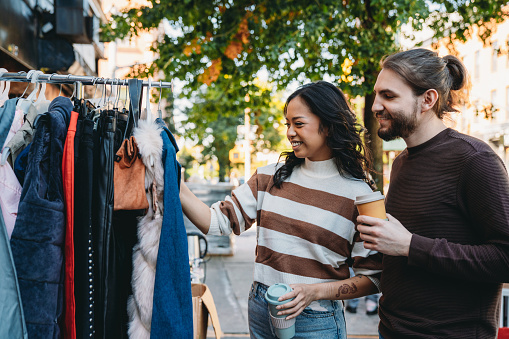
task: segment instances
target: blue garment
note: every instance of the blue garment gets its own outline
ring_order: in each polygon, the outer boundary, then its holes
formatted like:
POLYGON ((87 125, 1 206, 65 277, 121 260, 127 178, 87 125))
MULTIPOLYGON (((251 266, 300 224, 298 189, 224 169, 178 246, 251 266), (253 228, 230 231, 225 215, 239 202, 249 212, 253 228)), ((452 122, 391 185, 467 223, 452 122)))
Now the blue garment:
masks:
MULTIPOLYGON (((360 298, 356 298, 354 299, 346 300, 347 305, 352 308, 356 310, 360 301, 360 298)), ((373 302, 378 304, 380 294, 373 294, 365 296, 366 299, 369 300, 373 301, 373 302)))
POLYGON ((30 143, 22 150, 16 158, 15 162, 14 163, 14 172, 21 186, 23 186, 27 167, 28 163, 28 156, 30 148, 32 144, 33 143, 30 143))
MULTIPOLYGON (((321 302, 320 305, 325 307, 328 311, 317 311, 307 308, 295 318, 295 338, 306 339, 347 339, 346 323, 342 306, 340 301, 334 300, 321 302)), ((272 338, 277 339, 269 314, 268 304, 264 297, 268 287, 259 283, 254 283, 251 288, 248 303, 248 311, 250 338, 255 339, 267 339, 272 338)))
MULTIPOLYGON (((180 166, 175 157, 179 149, 171 132, 164 125, 161 134, 163 141, 163 149, 162 158, 164 169, 164 212, 157 260, 153 302, 153 308, 151 326, 151 339, 166 338, 193 339, 193 326, 191 280, 190 275, 187 238, 179 195, 180 173, 180 166)), ((160 125, 162 120, 157 119, 160 125)))
POLYGON ((0 107, 0 150, 2 149, 4 144, 12 125, 15 114, 16 106, 18 99, 17 98, 13 99, 6 100, 2 107, 0 107))
POLYGON ((30 338, 60 338, 60 325, 63 306, 63 252, 65 228, 65 218, 62 175, 62 158, 65 139, 73 105, 69 99, 64 97, 58 97, 51 102, 48 113, 42 114, 37 123, 37 129, 30 150, 27 170, 18 210, 18 214, 11 240, 11 247, 16 269, 28 334, 30 338))
POLYGON ((24 318, 22 305, 18 283, 15 268, 8 236, 1 211, 0 212, 0 271, 2 274, 0 277, 0 307, 0 338, 11 338, 16 339, 21 338, 28 339, 27 331, 24 318))
MULTIPOLYGON (((27 338, 28 336, 24 318, 22 305, 18 283, 8 235, 2 214, 0 210, 0 301, 0 338, 27 338)), ((0 150, 4 144, 12 125, 15 114, 16 104, 18 99, 8 99, 0 109, 0 150)))

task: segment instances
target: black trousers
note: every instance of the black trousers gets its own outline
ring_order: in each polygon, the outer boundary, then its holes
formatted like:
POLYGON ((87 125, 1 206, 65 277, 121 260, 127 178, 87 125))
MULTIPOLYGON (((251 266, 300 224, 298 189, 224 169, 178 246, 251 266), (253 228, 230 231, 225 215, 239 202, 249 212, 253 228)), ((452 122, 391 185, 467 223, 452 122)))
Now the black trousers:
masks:
POLYGON ((94 308, 95 304, 94 291, 94 267, 92 239, 92 201, 93 179, 93 121, 89 119, 78 119, 75 141, 75 189, 74 242, 74 246, 75 252, 74 256, 75 292, 75 298, 76 308, 75 312, 76 328, 76 335, 77 339, 91 338, 95 329, 94 322, 94 308))

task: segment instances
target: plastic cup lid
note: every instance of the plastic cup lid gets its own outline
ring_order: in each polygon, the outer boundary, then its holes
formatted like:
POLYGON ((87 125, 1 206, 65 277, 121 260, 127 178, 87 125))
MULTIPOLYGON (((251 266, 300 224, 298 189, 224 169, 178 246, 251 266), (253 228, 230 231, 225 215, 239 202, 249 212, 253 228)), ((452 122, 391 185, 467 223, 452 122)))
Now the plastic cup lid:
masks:
POLYGON ((282 283, 277 283, 272 285, 267 289, 265 296, 265 297, 267 301, 268 302, 272 304, 282 304, 287 302, 290 300, 278 301, 279 297, 283 295, 292 291, 292 289, 289 285, 282 283))
POLYGON ((367 203, 383 199, 385 198, 384 195, 382 195, 380 191, 377 191, 366 195, 358 196, 355 199, 354 205, 355 203, 355 205, 367 203))

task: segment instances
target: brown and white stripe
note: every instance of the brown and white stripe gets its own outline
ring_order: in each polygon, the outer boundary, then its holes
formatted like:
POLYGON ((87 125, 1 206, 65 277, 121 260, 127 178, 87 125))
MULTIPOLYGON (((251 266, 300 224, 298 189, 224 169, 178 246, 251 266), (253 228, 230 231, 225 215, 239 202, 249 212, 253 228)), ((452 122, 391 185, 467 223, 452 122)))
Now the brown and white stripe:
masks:
POLYGON ((361 180, 341 176, 332 160, 313 162, 306 160, 305 164, 296 168, 280 189, 273 186, 273 176, 278 165, 271 165, 259 168, 249 181, 232 192, 232 196, 227 196, 225 201, 218 202, 211 207, 212 217, 209 234, 239 234, 248 229, 256 222, 258 227, 257 252, 255 265, 254 280, 269 285, 276 283, 319 283, 349 278, 349 271, 345 261, 349 258, 354 258, 353 268, 356 274, 372 275, 380 272, 381 264, 380 255, 364 248, 355 228, 357 212, 353 203, 356 196, 371 192, 369 186, 361 180))

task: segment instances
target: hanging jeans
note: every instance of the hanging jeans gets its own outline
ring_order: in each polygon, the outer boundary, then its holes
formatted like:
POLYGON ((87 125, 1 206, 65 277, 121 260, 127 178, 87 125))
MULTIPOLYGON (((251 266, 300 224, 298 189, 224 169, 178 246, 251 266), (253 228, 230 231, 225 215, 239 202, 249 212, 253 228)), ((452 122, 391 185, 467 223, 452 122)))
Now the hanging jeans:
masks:
POLYGON ((65 217, 61 166, 64 143, 73 106, 69 98, 57 97, 50 105, 48 113, 40 115, 36 124, 37 128, 30 151, 27 171, 21 197, 15 226, 11 239, 11 247, 16 268, 28 333, 30 338, 59 338, 63 303, 63 250, 65 230, 65 217))

